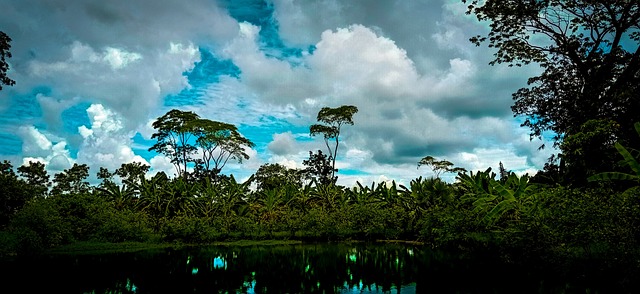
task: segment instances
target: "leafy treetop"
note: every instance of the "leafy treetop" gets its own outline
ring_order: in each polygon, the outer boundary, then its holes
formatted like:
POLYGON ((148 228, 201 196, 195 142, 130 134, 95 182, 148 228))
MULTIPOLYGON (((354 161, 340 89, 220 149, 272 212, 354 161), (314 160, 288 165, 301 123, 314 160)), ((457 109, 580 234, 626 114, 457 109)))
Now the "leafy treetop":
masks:
POLYGON ((353 115, 358 112, 358 108, 356 106, 348 105, 344 105, 336 108, 324 107, 318 112, 317 121, 324 124, 315 124, 310 126, 310 134, 313 136, 322 134, 329 153, 329 157, 332 161, 332 179, 335 175, 335 165, 339 144, 339 137, 342 125, 353 125, 353 115), (333 149, 329 143, 330 138, 334 140, 333 149))
POLYGON ((11 45, 10 46, 11 38, 2 31, 0 31, 0 90, 2 90, 2 85, 11 86, 15 84, 15 81, 9 78, 6 74, 9 69, 9 65, 6 59, 13 57, 10 51, 11 45))

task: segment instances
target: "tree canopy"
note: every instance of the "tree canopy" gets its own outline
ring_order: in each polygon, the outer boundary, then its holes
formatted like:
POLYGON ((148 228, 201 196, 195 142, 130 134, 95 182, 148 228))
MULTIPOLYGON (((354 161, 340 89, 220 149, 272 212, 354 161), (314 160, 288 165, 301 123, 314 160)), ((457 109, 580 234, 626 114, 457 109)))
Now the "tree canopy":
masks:
POLYGON ((640 2, 635 0, 578 0, 574 1, 554 0, 533 1, 529 0, 501 0, 473 1, 461 0, 469 4, 467 13, 475 15, 481 21, 490 21, 490 31, 487 36, 476 36, 470 39, 477 46, 486 41, 489 47, 496 48, 495 58, 490 64, 506 63, 510 66, 519 66, 531 63, 539 64, 544 72, 528 80, 528 87, 522 88, 513 94, 514 103, 512 110, 515 116, 523 116, 525 120, 522 125, 530 128, 532 138, 542 136, 544 131, 555 132, 555 145, 561 145, 564 139, 581 131, 582 125, 591 120, 613 121, 622 127, 613 135, 621 141, 634 144, 638 142, 632 127, 637 118, 637 110, 640 106, 639 88, 640 72, 640 2))
POLYGON ((255 144, 240 134, 235 125, 201 118, 195 113, 173 109, 157 119, 152 126, 157 130, 151 138, 158 141, 148 150, 158 152, 168 157, 174 165, 178 174, 187 177, 187 169, 189 165, 195 166, 196 173, 201 175, 216 176, 231 158, 240 162, 249 158, 244 147, 253 148, 255 144), (200 160, 195 157, 199 151, 201 155, 200 160))
POLYGON ((240 163, 244 160, 249 160, 249 155, 245 152, 245 147, 252 148, 256 145, 253 142, 241 135, 238 131, 237 127, 231 124, 205 119, 199 119, 193 122, 194 131, 197 137, 196 146, 200 147, 202 152, 202 157, 197 162, 201 170, 212 175, 217 175, 231 158, 240 163))
POLYGON ((418 163, 417 166, 419 168, 423 165, 430 166, 436 178, 440 178, 439 177, 442 172, 454 173, 465 172, 467 171, 463 168, 459 167, 454 167, 454 164, 452 162, 445 160, 438 160, 432 156, 423 157, 418 163))
POLYGON ((2 90, 2 85, 11 86, 15 84, 15 81, 9 78, 6 74, 9 69, 9 65, 7 59, 13 57, 10 51, 11 45, 10 46, 11 38, 2 31, 0 31, 0 90, 2 90))
POLYGON ((148 151, 155 151, 164 155, 169 158, 176 169, 178 175, 182 175, 186 176, 186 169, 188 164, 193 161, 192 156, 197 149, 190 140, 193 134, 193 128, 191 123, 200 117, 193 112, 189 112, 173 109, 168 112, 154 121, 153 126, 157 131, 150 137, 158 141, 148 151))

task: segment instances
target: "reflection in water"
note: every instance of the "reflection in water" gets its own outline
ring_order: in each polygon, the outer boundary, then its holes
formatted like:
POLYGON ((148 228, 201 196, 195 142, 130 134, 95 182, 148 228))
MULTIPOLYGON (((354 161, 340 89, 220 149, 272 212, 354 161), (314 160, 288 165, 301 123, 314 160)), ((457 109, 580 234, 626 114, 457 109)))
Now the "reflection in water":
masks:
POLYGON ((327 244, 241 247, 207 247, 87 256, 54 256, 0 263, 3 269, 12 269, 2 277, 8 289, 17 289, 16 285, 25 292, 102 293, 326 293, 475 293, 480 292, 503 293, 564 293, 606 290, 617 290, 620 285, 614 283, 600 272, 591 277, 583 272, 574 274, 558 275, 548 270, 534 270, 529 267, 502 264, 493 259, 485 257, 471 258, 462 258, 410 245, 379 245, 359 244, 327 244))

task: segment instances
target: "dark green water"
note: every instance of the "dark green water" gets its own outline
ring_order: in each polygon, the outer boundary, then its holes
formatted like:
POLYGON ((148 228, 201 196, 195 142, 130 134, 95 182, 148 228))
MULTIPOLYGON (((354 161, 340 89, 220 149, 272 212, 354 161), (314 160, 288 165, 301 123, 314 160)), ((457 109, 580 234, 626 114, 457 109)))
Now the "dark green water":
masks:
POLYGON ((97 255, 60 255, 0 262, 3 271, 0 293, 294 293, 610 293, 635 292, 628 288, 630 282, 618 273, 598 270, 585 265, 562 273, 550 268, 507 264, 489 256, 461 257, 410 245, 346 244, 316 244, 305 245, 234 247, 205 247, 97 255))

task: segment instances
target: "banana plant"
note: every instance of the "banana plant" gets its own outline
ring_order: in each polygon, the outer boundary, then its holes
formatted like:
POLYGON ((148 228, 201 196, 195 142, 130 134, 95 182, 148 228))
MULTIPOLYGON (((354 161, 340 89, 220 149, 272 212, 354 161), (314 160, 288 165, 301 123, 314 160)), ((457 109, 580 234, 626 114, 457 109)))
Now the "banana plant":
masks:
MULTIPOLYGON (((634 173, 632 174, 628 173, 616 172, 605 172, 594 175, 588 178, 588 181, 599 181, 622 180, 627 180, 634 181, 640 184, 640 156, 637 155, 640 153, 637 149, 627 148, 616 142, 615 147, 620 154, 623 158, 624 164, 628 166, 634 173)), ((640 122, 635 122, 634 127, 640 137, 640 122)))
POLYGON ((112 202, 116 209, 123 209, 129 204, 133 202, 135 193, 134 189, 131 186, 124 184, 120 186, 113 182, 107 181, 102 187, 98 187, 97 190, 108 199, 112 202))
POLYGON ((478 198, 484 196, 488 194, 492 194, 492 187, 490 184, 491 181, 495 181, 495 173, 491 172, 491 168, 489 168, 483 172, 477 172, 475 175, 472 170, 469 174, 465 173, 459 173, 457 177, 458 183, 457 181, 456 186, 460 192, 463 200, 468 200, 473 201, 478 198))
POLYGON ((334 184, 326 184, 324 185, 316 185, 313 190, 311 196, 316 199, 320 205, 329 210, 334 210, 346 204, 347 198, 341 187, 334 184))
POLYGON ((420 177, 410 182, 409 188, 403 185, 399 185, 408 202, 415 205, 412 206, 417 209, 425 210, 438 205, 443 204, 451 203, 453 199, 451 186, 445 182, 438 178, 422 179, 424 178, 420 177))
POLYGON ((259 192, 259 198, 255 201, 258 206, 259 219, 263 221, 269 221, 274 219, 275 217, 285 204, 285 196, 286 190, 282 187, 277 187, 275 188, 259 192))
POLYGON ((532 196, 537 192, 537 185, 529 185, 529 178, 526 174, 520 177, 511 172, 505 183, 503 184, 493 179, 489 181, 490 189, 490 193, 487 193, 473 202, 474 212, 484 216, 480 219, 480 223, 489 226, 493 226, 510 213, 513 219, 518 219, 521 211, 532 203, 532 196))
POLYGON ((222 188, 221 193, 216 201, 220 206, 221 210, 221 214, 226 217, 235 214, 237 215, 241 207, 246 205, 248 197, 249 191, 250 193, 249 187, 254 179, 252 175, 247 181, 242 183, 238 183, 232 175, 229 180, 224 182, 222 188))
POLYGON ((395 181, 393 181, 390 185, 386 183, 380 183, 375 190, 376 195, 381 203, 383 203, 383 206, 390 207, 397 205, 402 204, 404 198, 399 189, 395 181))
POLYGON ((345 189, 346 195, 350 204, 361 204, 376 203, 378 198, 379 190, 376 190, 376 186, 375 182, 372 182, 371 186, 363 186, 360 182, 356 182, 357 186, 350 189, 345 189))
POLYGON ((146 179, 143 175, 140 176, 140 180, 134 187, 139 195, 139 199, 136 206, 142 211, 147 212, 157 218, 161 217, 164 200, 162 193, 167 182, 167 178, 162 176, 162 174, 158 174, 150 179, 146 179))
POLYGON ((179 177, 168 184, 163 192, 164 194, 165 209, 164 216, 186 215, 193 216, 196 210, 196 198, 199 184, 187 182, 183 177, 179 177))

